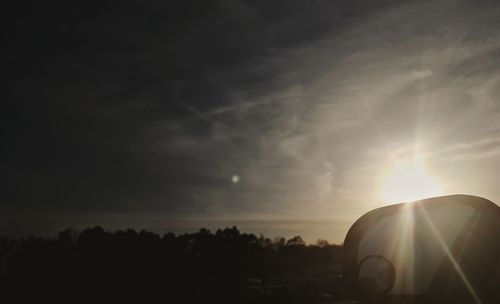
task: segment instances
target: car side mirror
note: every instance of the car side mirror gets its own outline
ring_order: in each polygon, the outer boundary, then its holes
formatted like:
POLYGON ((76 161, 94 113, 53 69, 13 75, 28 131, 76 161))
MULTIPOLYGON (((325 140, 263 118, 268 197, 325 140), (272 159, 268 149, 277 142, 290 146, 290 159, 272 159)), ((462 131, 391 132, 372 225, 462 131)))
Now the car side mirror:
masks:
POLYGON ((350 294, 364 303, 500 303, 500 207, 483 198, 465 195, 451 195, 383 207, 369 212, 356 221, 350 229, 344 241, 343 277, 350 294))

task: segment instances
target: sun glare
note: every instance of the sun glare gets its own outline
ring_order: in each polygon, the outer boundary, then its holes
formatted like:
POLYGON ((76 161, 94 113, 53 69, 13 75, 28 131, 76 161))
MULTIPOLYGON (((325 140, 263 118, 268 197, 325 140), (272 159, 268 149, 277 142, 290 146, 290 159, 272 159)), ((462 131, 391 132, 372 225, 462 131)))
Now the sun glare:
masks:
POLYGON ((381 197, 384 202, 390 203, 405 202, 417 200, 430 197, 442 195, 442 190, 439 184, 435 179, 428 171, 424 163, 421 158, 415 158, 410 160, 399 160, 395 161, 385 174, 385 178, 381 190, 381 197))

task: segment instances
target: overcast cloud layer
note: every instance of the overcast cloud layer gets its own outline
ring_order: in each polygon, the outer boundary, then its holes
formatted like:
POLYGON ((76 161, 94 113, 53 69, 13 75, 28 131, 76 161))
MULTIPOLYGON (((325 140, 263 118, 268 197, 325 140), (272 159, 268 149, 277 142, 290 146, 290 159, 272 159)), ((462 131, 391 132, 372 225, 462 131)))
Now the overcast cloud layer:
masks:
POLYGON ((169 219, 330 219, 349 222, 371 208, 382 205, 379 186, 385 171, 394 159, 407 157, 417 150, 425 154, 427 165, 446 193, 472 193, 499 202, 500 118, 500 6, 492 1, 217 1, 126 2, 73 5, 68 3, 11 7, 2 14, 5 21, 4 80, 0 158, 0 211, 5 214, 44 214, 48 217, 69 216, 97 216, 105 223, 118 215, 148 215, 169 219))

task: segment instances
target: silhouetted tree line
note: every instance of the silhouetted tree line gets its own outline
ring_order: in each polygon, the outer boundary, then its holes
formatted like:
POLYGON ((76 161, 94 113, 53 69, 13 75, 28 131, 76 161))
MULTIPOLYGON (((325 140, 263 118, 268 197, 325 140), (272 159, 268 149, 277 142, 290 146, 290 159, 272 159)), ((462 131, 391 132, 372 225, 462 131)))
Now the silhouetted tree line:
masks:
POLYGON ((170 300, 178 302, 206 302, 223 303, 254 300, 269 301, 261 294, 252 298, 249 294, 248 281, 266 285, 273 276, 290 276, 303 274, 310 266, 339 264, 341 259, 341 246, 329 244, 325 241, 319 241, 314 245, 306 245, 299 236, 290 239, 278 238, 272 240, 261 235, 242 233, 235 227, 218 230, 214 233, 202 228, 196 233, 177 235, 169 233, 162 236, 149 232, 131 230, 111 232, 95 227, 78 232, 70 228, 63 231, 54 239, 31 237, 17 239, 6 237, 0 238, 0 291, 4 296, 64 299, 110 300, 133 299, 151 302, 170 300))

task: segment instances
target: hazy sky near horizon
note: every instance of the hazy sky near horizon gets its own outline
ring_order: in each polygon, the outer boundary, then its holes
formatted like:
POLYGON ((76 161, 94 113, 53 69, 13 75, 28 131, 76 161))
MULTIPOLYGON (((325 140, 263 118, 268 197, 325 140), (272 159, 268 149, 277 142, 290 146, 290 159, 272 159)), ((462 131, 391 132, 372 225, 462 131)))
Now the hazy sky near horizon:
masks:
POLYGON ((441 194, 464 193, 479 195, 500 203, 500 100, 500 5, 495 1, 297 1, 139 1, 21 4, 2 11, 4 41, 2 70, 5 77, 0 117, 0 212, 15 224, 2 229, 15 229, 17 225, 30 225, 26 218, 36 217, 40 227, 46 222, 90 220, 111 225, 118 216, 148 220, 148 215, 166 219, 240 219, 275 220, 279 219, 336 220, 345 225, 371 209, 389 203, 383 199, 384 183, 397 162, 418 155, 441 194))

